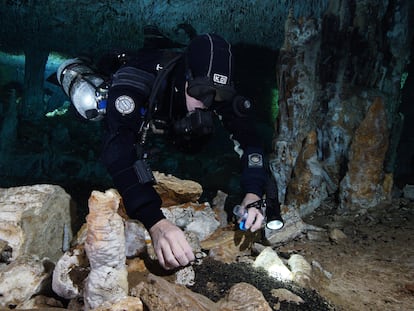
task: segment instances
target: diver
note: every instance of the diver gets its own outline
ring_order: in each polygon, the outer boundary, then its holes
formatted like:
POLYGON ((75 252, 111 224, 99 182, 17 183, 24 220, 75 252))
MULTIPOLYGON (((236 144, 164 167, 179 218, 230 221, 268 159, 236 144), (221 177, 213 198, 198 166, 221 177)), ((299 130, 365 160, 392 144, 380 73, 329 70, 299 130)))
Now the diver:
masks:
MULTIPOLYGON (((102 160, 111 176, 115 186, 122 196, 128 216, 143 223, 150 234, 159 263, 165 270, 187 265, 194 260, 194 254, 182 230, 165 218, 161 210, 161 200, 153 186, 156 182, 149 164, 145 144, 151 132, 163 133, 183 152, 196 152, 214 135, 215 118, 219 119, 226 129, 231 133, 230 137, 240 158, 242 168, 241 177, 241 185, 244 196, 240 205, 243 210, 243 229, 254 232, 260 229, 264 220, 263 207, 267 175, 265 167, 263 146, 255 130, 254 123, 250 114, 252 107, 251 101, 237 92, 234 85, 234 63, 231 45, 220 36, 210 33, 195 36, 183 50, 167 51, 156 47, 152 42, 135 53, 117 53, 116 58, 116 66, 111 65, 106 78, 92 70, 83 60, 78 58, 67 61, 61 65, 57 73, 57 78, 79 113, 85 118, 91 120, 104 120, 107 128, 102 156, 102 160)), ((276 214, 280 218, 279 203, 275 202, 276 214)))

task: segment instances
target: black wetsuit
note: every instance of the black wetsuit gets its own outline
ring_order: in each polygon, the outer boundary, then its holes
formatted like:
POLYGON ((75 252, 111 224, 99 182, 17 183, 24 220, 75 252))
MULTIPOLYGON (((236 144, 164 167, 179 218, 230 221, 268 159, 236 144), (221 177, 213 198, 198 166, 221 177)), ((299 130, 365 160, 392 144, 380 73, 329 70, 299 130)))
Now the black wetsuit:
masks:
MULTIPOLYGON (((109 90, 106 118, 108 131, 102 156, 104 163, 113 179, 114 184, 122 196, 125 207, 129 216, 142 222, 148 230, 158 221, 165 218, 161 211, 161 199, 154 189, 152 183, 141 184, 133 167, 137 157, 135 145, 139 139, 139 131, 144 118, 144 114, 158 68, 165 63, 165 55, 162 51, 142 50, 119 70, 126 67, 139 69, 133 73, 133 81, 136 77, 146 76, 135 84, 124 82, 129 79, 126 73, 123 78, 117 78, 115 73, 115 83, 109 90), (123 96, 127 96, 133 100, 133 108, 122 114, 116 107, 117 100, 123 96)), ((261 197, 263 194, 266 177, 264 165, 253 165, 249 160, 249 155, 256 154, 263 156, 263 149, 253 123, 249 116, 241 116, 236 113, 231 102, 214 102, 210 109, 220 116, 224 127, 230 132, 239 152, 242 166, 241 185, 244 193, 253 193, 261 197)), ((157 106, 158 110, 154 113, 153 118, 160 118, 171 123, 184 117, 187 113, 184 90, 186 79, 185 61, 182 57, 177 63, 164 81, 161 87, 162 95, 157 106)))

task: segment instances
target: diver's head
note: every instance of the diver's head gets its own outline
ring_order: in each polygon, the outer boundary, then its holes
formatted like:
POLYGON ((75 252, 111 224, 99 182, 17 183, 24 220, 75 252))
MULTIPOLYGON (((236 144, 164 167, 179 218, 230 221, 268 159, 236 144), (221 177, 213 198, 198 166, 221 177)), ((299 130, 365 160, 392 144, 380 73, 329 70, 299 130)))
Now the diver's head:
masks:
POLYGON ((225 40, 218 35, 210 34, 205 34, 196 37, 192 40, 187 49, 186 58, 186 67, 187 80, 186 95, 197 100, 202 102, 206 108, 210 108, 213 102, 232 101, 236 93, 232 80, 233 76, 233 61, 231 49, 231 45, 225 40))

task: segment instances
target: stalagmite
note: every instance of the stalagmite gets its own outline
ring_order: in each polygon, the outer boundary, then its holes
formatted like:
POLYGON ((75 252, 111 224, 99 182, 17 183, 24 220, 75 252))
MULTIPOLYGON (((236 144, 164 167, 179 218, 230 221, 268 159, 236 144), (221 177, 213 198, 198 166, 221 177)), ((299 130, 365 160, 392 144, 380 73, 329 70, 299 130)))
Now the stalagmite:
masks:
POLYGON ((128 292, 127 270, 125 263, 125 247, 124 224, 123 219, 119 216, 117 212, 121 197, 116 191, 111 189, 104 193, 97 191, 93 191, 89 199, 89 213, 86 219, 88 228, 85 248, 90 264, 91 270, 86 281, 84 293, 85 305, 85 309, 94 309, 106 302, 115 302, 127 296, 128 292))

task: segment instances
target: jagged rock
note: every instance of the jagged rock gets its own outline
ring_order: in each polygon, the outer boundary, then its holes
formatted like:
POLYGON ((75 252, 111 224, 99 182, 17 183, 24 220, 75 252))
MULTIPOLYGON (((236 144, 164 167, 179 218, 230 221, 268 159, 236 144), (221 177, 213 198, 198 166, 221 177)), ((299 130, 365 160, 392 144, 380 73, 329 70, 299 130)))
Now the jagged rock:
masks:
POLYGON ((388 132, 386 114, 384 104, 382 98, 376 97, 367 112, 365 118, 361 123, 355 132, 349 154, 348 171, 340 185, 340 205, 342 210, 354 210, 358 208, 369 208, 375 206, 390 195, 384 191, 384 175, 383 166, 388 146, 388 132))
POLYGON ((242 282, 232 286, 229 291, 225 298, 221 299, 217 304, 220 311, 260 311, 270 311, 272 310, 268 303, 265 299, 263 295, 257 288, 250 284, 242 282))
POLYGON ((149 274, 146 282, 131 289, 131 295, 139 297, 148 308, 149 310, 166 311, 180 311, 184 310, 201 311, 213 311, 217 310, 216 304, 205 296, 193 292, 184 286, 176 284, 173 284, 160 277, 150 274, 149 274))
POLYGON ((260 267, 266 270, 270 276, 274 277, 281 280, 292 280, 293 278, 292 272, 290 271, 279 257, 277 253, 271 247, 267 247, 257 256, 254 262, 253 267, 260 267))
POLYGON ((320 52, 320 37, 321 27, 320 22, 312 18, 305 18, 300 21, 295 19, 293 11, 290 11, 285 23, 285 41, 279 53, 277 83, 279 93, 279 114, 277 122, 277 138, 274 143, 274 153, 269 162, 278 187, 279 195, 279 201, 283 204, 290 204, 286 199, 287 191, 295 164, 302 147, 302 143, 312 128, 316 128, 320 117, 318 111, 319 101, 315 99, 315 89, 317 89, 317 73, 314 65, 320 52))
POLYGON ((258 238, 256 234, 253 234, 249 232, 244 232, 239 230, 235 231, 234 229, 230 228, 220 228, 215 232, 207 239, 201 242, 202 249, 209 250, 209 257, 222 262, 227 263, 235 262, 237 256, 244 254, 250 253, 250 248, 254 241, 258 238))
POLYGON ((34 255, 27 255, 23 256, 20 256, 15 260, 1 269, 0 274, 0 307, 16 306, 30 299, 32 296, 45 290, 50 282, 50 278, 54 265, 55 264, 46 258, 42 259, 34 255))
POLYGON ((97 191, 93 191, 88 201, 89 213, 86 218, 88 227, 85 250, 88 257, 91 269, 89 274, 85 282, 84 295, 86 309, 94 309, 106 302, 115 302, 127 296, 128 292, 128 282, 127 277, 125 243, 124 222, 121 216, 117 213, 120 203, 121 197, 117 191, 110 189, 104 193, 97 191))
POLYGON ((0 189, 0 239, 6 241, 12 249, 12 260, 24 255, 36 255, 40 258, 46 257, 55 262, 61 257, 63 253, 62 248, 64 243, 64 239, 70 240, 72 236, 71 223, 71 198, 60 186, 50 185, 39 185, 16 187, 4 189, 0 189))
POLYGON ((162 206, 165 207, 191 202, 197 202, 201 195, 203 190, 200 184, 194 181, 190 180, 183 180, 171 175, 166 175, 162 173, 158 172, 153 172, 157 183, 154 187, 157 192, 161 197, 162 201, 162 206))
POLYGON ((58 295, 66 299, 73 299, 83 295, 84 281, 89 272, 89 262, 86 256, 83 246, 66 252, 58 261, 53 272, 52 285, 53 291, 58 295))
POLYGON ((216 218, 216 214, 211 208, 208 202, 200 204, 196 203, 189 203, 177 206, 173 206, 166 208, 162 208, 162 211, 167 219, 174 223, 179 227, 184 229, 186 231, 190 231, 195 233, 200 241, 204 240, 214 232, 221 225, 216 218))

